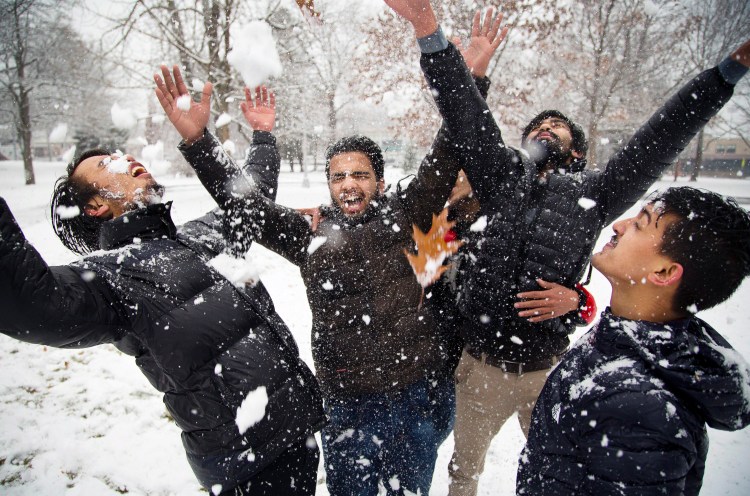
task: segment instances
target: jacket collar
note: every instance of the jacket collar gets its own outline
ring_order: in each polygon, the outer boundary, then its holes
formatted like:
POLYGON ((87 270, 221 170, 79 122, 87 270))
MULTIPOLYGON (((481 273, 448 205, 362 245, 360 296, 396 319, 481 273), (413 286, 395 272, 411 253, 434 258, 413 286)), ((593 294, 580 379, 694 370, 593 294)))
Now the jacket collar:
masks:
POLYGON ((132 243, 135 238, 146 240, 166 237, 174 240, 176 236, 176 228, 170 216, 171 202, 150 205, 127 213, 104 223, 100 231, 99 240, 100 248, 104 250, 111 250, 132 243))

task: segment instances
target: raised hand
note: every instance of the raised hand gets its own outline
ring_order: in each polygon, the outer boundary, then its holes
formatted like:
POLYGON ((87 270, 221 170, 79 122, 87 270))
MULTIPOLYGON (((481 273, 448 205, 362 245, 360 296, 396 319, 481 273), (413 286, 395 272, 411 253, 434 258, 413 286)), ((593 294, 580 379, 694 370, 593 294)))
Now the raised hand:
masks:
POLYGON ((561 316, 577 309, 579 301, 579 295, 575 290, 555 283, 545 281, 541 279, 537 279, 538 283, 544 290, 524 292, 517 295, 519 299, 524 300, 514 304, 514 308, 523 310, 518 313, 519 317, 527 318, 528 321, 535 323, 561 316))
POLYGON ((155 90, 156 96, 170 121, 181 136, 187 143, 191 143, 201 138, 207 125, 210 114, 210 102, 213 85, 209 82, 204 85, 200 102, 196 102, 191 98, 178 66, 173 66, 174 80, 167 66, 162 65, 161 70, 163 78, 154 73, 154 79, 157 86, 155 90))
POLYGON ((506 36, 509 28, 506 26, 500 30, 500 26, 503 18, 503 13, 499 11, 493 20, 494 8, 489 7, 486 12, 483 23, 481 20, 481 11, 477 11, 474 16, 471 35, 470 43, 468 47, 463 47, 459 39, 455 37, 452 41, 460 51, 467 66, 473 74, 478 77, 484 77, 491 59, 497 49, 506 36))
POLYGON ((244 87, 245 101, 241 102, 240 107, 245 118, 248 123, 254 130, 272 132, 275 122, 275 94, 264 86, 259 86, 255 88, 255 96, 254 100, 248 87, 244 87))
POLYGON ((433 10, 429 0, 385 0, 386 4, 400 16, 412 24, 415 30, 416 37, 420 38, 432 34, 437 30, 438 24, 433 10))

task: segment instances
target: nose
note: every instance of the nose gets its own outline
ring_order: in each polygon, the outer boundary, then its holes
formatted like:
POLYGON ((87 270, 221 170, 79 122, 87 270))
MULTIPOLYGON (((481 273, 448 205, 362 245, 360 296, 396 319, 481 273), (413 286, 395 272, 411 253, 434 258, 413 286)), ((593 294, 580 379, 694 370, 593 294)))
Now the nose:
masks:
POLYGON ((635 218, 630 218, 626 219, 623 219, 618 221, 613 224, 613 228, 614 232, 618 235, 621 235, 625 230, 629 224, 633 222, 635 218))

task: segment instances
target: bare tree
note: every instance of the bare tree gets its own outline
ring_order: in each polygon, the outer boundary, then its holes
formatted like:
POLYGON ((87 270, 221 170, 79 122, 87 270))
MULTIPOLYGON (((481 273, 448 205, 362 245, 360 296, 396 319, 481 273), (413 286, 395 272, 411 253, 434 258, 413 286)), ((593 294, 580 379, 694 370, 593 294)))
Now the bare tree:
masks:
MULTIPOLYGON (((365 47, 359 51, 356 62, 357 84, 355 91, 362 97, 378 103, 400 108, 404 111, 396 120, 393 131, 402 136, 406 135, 421 145, 427 145, 439 125, 439 115, 434 107, 432 97, 426 89, 418 62, 418 53, 410 27, 387 10, 366 31, 368 36, 365 47)), ((553 0, 506 2, 502 5, 506 23, 512 27, 507 39, 500 47, 488 69, 488 75, 492 81, 488 101, 491 108, 497 109, 496 118, 506 126, 518 126, 533 91, 531 81, 548 69, 535 63, 535 57, 529 57, 529 53, 537 50, 538 45, 563 26, 563 18, 566 8, 553 0)), ((449 37, 458 36, 468 38, 474 13, 486 7, 487 3, 452 0, 434 5, 442 28, 449 37)))
MULTIPOLYGON (((680 3, 681 11, 686 13, 685 21, 688 28, 676 41, 677 48, 681 49, 685 75, 691 75, 716 65, 750 36, 750 2, 727 0, 684 0, 680 3)), ((749 145, 747 131, 750 126, 750 93, 747 83, 737 89, 728 110, 714 119, 714 127, 724 134, 737 134, 749 145), (733 115, 732 119, 723 118, 726 115, 733 115)), ((696 181, 703 162, 703 152, 708 143, 704 143, 704 128, 697 135, 697 143, 690 180, 696 181)))

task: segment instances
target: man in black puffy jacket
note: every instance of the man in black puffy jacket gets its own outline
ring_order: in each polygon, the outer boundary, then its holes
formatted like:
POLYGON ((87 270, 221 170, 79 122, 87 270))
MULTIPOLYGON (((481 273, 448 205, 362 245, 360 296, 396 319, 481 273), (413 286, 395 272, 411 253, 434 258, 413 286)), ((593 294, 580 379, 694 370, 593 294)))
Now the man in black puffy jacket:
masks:
POLYGON ((750 215, 733 201, 714 193, 686 187, 655 194, 637 216, 614 223, 612 240, 592 257, 592 263, 612 284, 611 302, 598 324, 571 349, 549 377, 534 408, 528 442, 522 454, 517 479, 519 495, 696 495, 700 492, 708 446, 706 425, 723 430, 738 430, 750 424, 750 366, 719 333, 693 314, 725 301, 750 273, 750 215))
MULTIPOLYGON (((52 204, 53 223, 58 236, 69 249, 86 256, 67 266, 50 267, 26 240, 5 202, 0 199, 0 332, 27 342, 70 348, 110 343, 131 356, 154 387, 163 393, 167 409, 181 430, 187 458, 201 484, 212 494, 312 495, 315 491, 319 449, 312 435, 324 425, 321 396, 314 375, 300 358, 291 333, 275 311, 268 293, 259 281, 231 281, 220 271, 228 264, 213 262, 226 250, 224 218, 216 211, 176 228, 170 217, 170 203, 161 203, 162 187, 130 156, 120 157, 101 150, 90 150, 75 160, 57 183, 52 204)), ((264 195, 275 196, 279 163, 269 129, 256 131, 246 167, 264 195)), ((190 112, 208 119, 209 84, 201 104, 194 103, 190 112)), ((214 150, 222 158, 223 149, 214 150)))
MULTIPOLYGON (((464 265, 465 277, 459 303, 465 322, 461 330, 466 346, 456 372, 456 398, 455 451, 449 467, 451 475, 451 495, 474 495, 490 442, 508 418, 517 411, 522 429, 527 432, 533 405, 551 367, 566 350, 573 325, 568 316, 549 313, 546 320, 538 321, 543 311, 527 313, 518 297, 539 289, 540 281, 571 287, 582 278, 599 231, 631 207, 660 176, 692 138, 731 97, 734 86, 747 68, 735 59, 742 49, 718 66, 695 77, 669 99, 599 171, 582 170, 586 147, 583 131, 564 115, 555 111, 544 111, 527 126, 523 134, 524 151, 505 146, 498 127, 483 100, 466 110, 475 112, 475 142, 467 144, 461 162, 480 205, 481 232, 470 256, 472 263, 464 265)), ((467 73, 464 84, 471 84, 467 73)))

